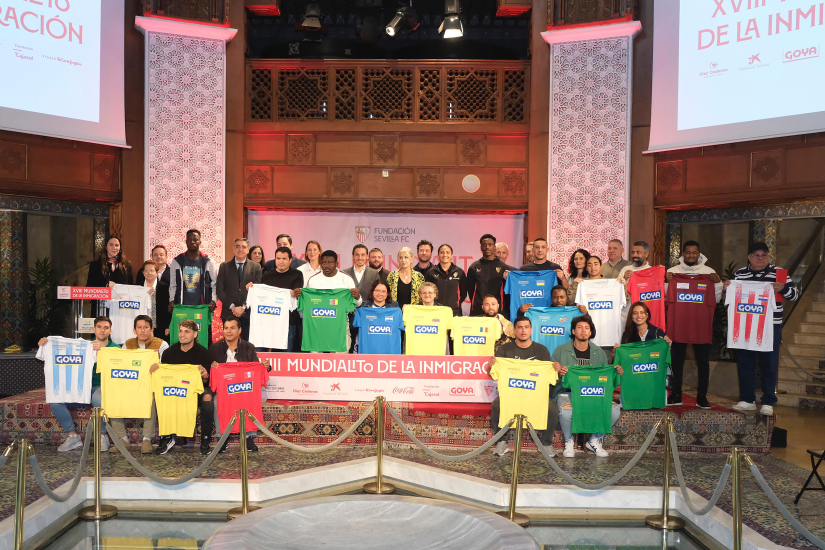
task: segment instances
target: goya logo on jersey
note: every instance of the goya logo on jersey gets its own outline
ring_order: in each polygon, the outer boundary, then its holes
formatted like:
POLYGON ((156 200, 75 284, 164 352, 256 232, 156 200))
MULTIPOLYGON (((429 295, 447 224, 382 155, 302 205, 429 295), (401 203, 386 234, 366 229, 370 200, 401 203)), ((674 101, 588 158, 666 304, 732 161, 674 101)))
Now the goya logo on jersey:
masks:
POLYGON ((565 335, 565 328, 556 326, 540 326, 540 334, 547 335, 565 335))
POLYGON ((336 318, 336 310, 332 308, 313 308, 311 311, 311 316, 315 317, 336 318))
POLYGON ((765 306, 761 304, 738 303, 736 306, 737 313, 742 313, 758 315, 765 315, 765 306))
POLYGON ((368 326, 368 334, 383 335, 392 335, 392 326, 368 326))
POLYGON ((111 372, 111 378, 116 379, 128 379, 137 380, 139 376, 139 371, 133 370, 113 369, 111 372))
POLYGON ((524 290, 520 291, 520 298, 544 298, 544 289, 535 289, 533 290, 524 290))
POLYGON ((58 355, 54 357, 54 359, 56 364, 65 364, 78 365, 83 364, 83 356, 79 355, 58 355))
POLYGON ((463 344, 475 344, 482 345, 486 344, 486 337, 482 336, 463 336, 462 340, 463 344))
POLYGON ((704 294, 700 293, 681 292, 677 294, 677 302, 698 303, 704 303, 704 294))
POLYGON ((166 396, 187 397, 187 388, 171 387, 163 387, 163 395, 166 396))
POLYGON ((241 383, 236 383, 227 385, 227 394, 247 393, 252 392, 253 388, 252 382, 243 382, 241 383))
POLYGON ((656 362, 647 363, 632 364, 632 372, 636 374, 654 372, 659 372, 659 366, 656 362))
POLYGON ((531 390, 536 390, 536 382, 533 380, 516 379, 512 378, 508 381, 508 386, 512 388, 517 388, 531 390))
POLYGON ((647 301, 660 300, 662 297, 661 290, 657 290, 653 291, 645 292, 640 293, 640 301, 647 301))
POLYGON ((414 332, 417 334, 438 334, 438 327, 433 325, 419 325, 415 327, 414 332))
POLYGON ((588 309, 595 310, 613 310, 613 301, 592 301, 588 303, 588 309))
POLYGON ((281 307, 263 305, 259 305, 257 310, 259 314, 272 315, 281 316, 281 307))
POLYGON ((580 396, 605 396, 605 388, 598 386, 582 386, 580 389, 580 396))
POLYGON ((140 310, 140 301, 119 301, 119 309, 140 310))

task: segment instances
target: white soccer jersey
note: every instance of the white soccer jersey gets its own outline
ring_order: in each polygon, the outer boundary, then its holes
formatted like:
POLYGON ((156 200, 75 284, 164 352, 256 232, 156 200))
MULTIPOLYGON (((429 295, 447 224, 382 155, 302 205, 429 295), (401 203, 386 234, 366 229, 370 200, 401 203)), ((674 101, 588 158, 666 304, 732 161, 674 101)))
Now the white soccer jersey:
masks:
POLYGON ((122 346, 130 338, 134 337, 134 319, 139 315, 151 315, 151 301, 148 291, 148 287, 142 286, 115 284, 112 290, 112 299, 107 303, 112 324, 111 340, 122 346))
POLYGON ((80 339, 70 339, 58 336, 49 336, 47 343, 39 348, 36 355, 37 359, 44 361, 44 366, 46 397, 47 403, 89 403, 91 399, 92 370, 96 360, 96 353, 92 347, 92 342, 80 339))
POLYGON ((254 284, 248 293, 247 299, 250 309, 250 328, 249 341, 257 347, 263 347, 277 349, 286 349, 288 343, 289 321, 289 313, 297 308, 297 300, 291 296, 289 289, 279 288, 263 284, 254 284))
POLYGON ((728 308, 727 347, 733 349, 743 349, 764 352, 769 352, 773 350, 773 333, 774 329, 773 316, 776 304, 773 286, 770 282, 744 281, 735 280, 727 287, 725 304, 728 308))
POLYGON ((596 336, 592 340, 597 346, 608 347, 621 342, 622 330, 622 309, 626 303, 624 286, 615 279, 585 279, 578 285, 576 297, 576 304, 586 306, 596 328, 596 336))

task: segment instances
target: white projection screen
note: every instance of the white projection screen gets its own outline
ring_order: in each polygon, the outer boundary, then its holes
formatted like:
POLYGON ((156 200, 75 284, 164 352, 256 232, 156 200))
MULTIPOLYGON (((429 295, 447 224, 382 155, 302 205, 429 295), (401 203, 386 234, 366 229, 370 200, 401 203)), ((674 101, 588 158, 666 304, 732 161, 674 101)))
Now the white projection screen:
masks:
POLYGON ((123 0, 7 0, 0 4, 0 65, 2 72, 0 83, 0 129, 125 147, 124 92, 124 6, 123 0))
POLYGON ((655 0, 652 114, 649 152, 759 139, 822 131, 825 127, 825 60, 820 54, 825 42, 825 3, 820 0, 655 0))

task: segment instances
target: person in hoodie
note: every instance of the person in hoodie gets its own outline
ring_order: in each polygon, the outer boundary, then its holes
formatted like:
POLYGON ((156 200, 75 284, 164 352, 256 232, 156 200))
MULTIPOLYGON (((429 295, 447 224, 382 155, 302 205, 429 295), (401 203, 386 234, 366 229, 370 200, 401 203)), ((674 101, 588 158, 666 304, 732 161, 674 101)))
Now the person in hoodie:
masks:
MULTIPOLYGON (((682 255, 679 259, 679 264, 668 269, 665 277, 666 285, 671 281, 674 273, 693 275, 706 274, 714 284, 717 304, 721 300, 723 284, 718 274, 713 269, 706 265, 707 258, 700 253, 699 242, 690 240, 685 242, 682 248, 682 255)), ((671 364, 672 374, 671 385, 672 393, 668 398, 668 405, 682 405, 682 387, 684 363, 688 344, 673 341, 671 345, 671 364)), ((692 344, 698 371, 697 406, 703 409, 709 409, 710 405, 707 399, 707 395, 709 380, 709 359, 711 344, 692 344)))
POLYGON ((453 250, 450 244, 442 244, 438 249, 438 262, 425 274, 425 281, 436 285, 442 305, 449 307, 453 310, 453 316, 462 316, 462 304, 467 296, 467 277, 463 270, 452 263, 453 250))
POLYGON ((169 312, 173 311, 174 305, 198 305, 205 304, 209 306, 210 311, 214 312, 216 305, 216 286, 217 280, 215 266, 211 259, 200 251, 201 239, 200 231, 196 229, 190 229, 186 235, 186 245, 187 251, 175 257, 170 265, 169 312))

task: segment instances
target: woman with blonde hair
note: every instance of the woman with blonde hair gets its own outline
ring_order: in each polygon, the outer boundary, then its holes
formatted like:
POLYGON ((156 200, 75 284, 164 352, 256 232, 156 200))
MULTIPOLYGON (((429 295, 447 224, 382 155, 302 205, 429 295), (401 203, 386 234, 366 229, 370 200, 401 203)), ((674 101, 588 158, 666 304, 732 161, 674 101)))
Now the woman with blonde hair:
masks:
POLYGON ((424 276, 412 268, 413 264, 413 255, 412 250, 408 247, 402 247, 397 254, 397 262, 399 267, 387 275, 387 283, 391 292, 392 300, 398 303, 400 308, 410 304, 416 305, 421 303, 421 299, 419 293, 421 286, 425 283, 424 276))

